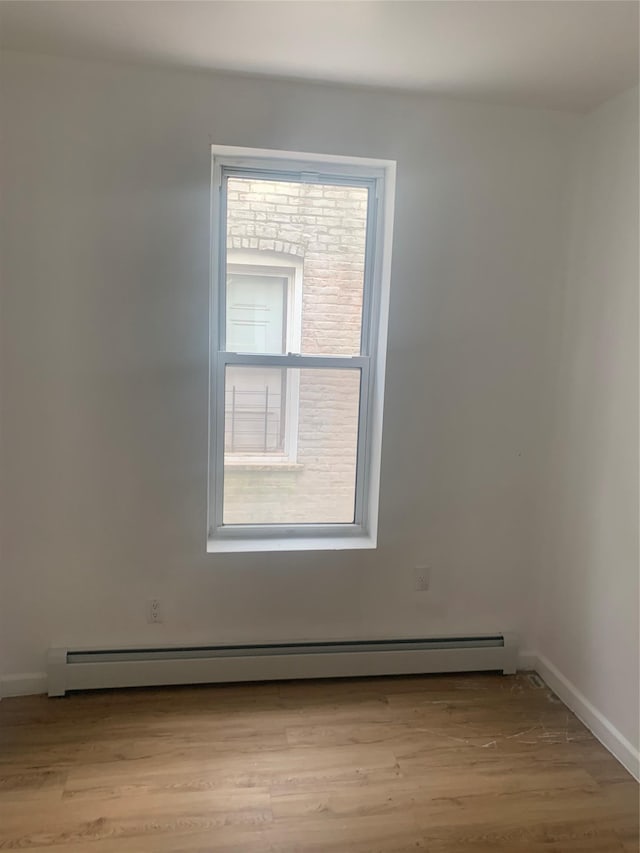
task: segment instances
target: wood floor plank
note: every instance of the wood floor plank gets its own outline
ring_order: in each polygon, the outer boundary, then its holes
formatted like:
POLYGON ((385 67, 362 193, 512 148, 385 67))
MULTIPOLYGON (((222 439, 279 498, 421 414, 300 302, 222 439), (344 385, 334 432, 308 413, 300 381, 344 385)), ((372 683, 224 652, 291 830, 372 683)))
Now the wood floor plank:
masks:
POLYGON ((30 696, 0 702, 0 848, 57 853, 371 853, 481 853, 638 853, 639 786, 543 684, 526 676, 460 675, 453 676, 378 678, 81 693, 58 700, 30 696))

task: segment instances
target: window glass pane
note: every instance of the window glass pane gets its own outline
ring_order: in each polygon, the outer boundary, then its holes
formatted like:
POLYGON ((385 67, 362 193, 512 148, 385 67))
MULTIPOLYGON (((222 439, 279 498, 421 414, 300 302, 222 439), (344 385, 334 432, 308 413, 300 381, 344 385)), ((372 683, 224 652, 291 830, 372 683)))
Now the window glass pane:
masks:
POLYGON ((267 368, 251 366, 230 365, 225 370, 225 436, 223 524, 239 524, 354 523, 358 425, 360 394, 360 369, 267 368))
MULTIPOLYGON (((227 181, 227 244, 228 260, 241 251, 247 264, 268 262, 286 266, 293 264, 302 270, 294 281, 296 310, 288 313, 301 328, 287 342, 287 351, 314 354, 359 355, 361 339, 368 187, 229 177, 227 181)), ((227 303, 233 298, 235 264, 227 263, 227 303)), ((247 285, 248 305, 252 300, 267 299, 265 289, 258 298, 259 288, 252 292, 247 285)), ((228 331, 227 350, 236 351, 232 346, 228 331)), ((254 344, 264 340, 256 331, 254 344)))

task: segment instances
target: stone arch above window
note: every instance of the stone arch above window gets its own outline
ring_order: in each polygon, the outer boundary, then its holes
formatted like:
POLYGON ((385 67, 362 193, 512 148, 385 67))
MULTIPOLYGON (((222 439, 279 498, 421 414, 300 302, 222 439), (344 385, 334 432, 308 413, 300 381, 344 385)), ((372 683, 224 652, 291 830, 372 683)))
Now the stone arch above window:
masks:
MULTIPOLYGON (((303 242, 297 243, 284 242, 280 240, 276 240, 270 237, 251 235, 252 236, 235 234, 236 235, 229 235, 227 241, 227 249, 256 251, 258 253, 276 253, 285 259, 288 255, 303 259, 305 252, 303 242)), ((256 225, 256 229, 259 233, 260 228, 256 225)))

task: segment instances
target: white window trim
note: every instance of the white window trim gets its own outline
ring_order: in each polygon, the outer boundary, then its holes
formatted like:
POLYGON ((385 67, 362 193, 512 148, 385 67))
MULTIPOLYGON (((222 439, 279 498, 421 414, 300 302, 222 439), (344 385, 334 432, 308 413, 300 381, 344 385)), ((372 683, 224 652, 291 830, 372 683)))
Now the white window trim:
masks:
POLYGON ((210 384, 208 526, 207 548, 208 552, 307 550, 328 550, 377 547, 377 539, 386 347, 389 306, 391 255, 395 186, 395 161, 216 146, 212 146, 210 352, 210 384), (222 489, 224 446, 224 371, 227 364, 255 364, 255 356, 224 352, 224 290, 221 285, 227 242, 221 237, 226 215, 222 203, 222 168, 294 173, 303 180, 315 183, 328 179, 359 179, 371 182, 375 190, 371 197, 368 220, 366 275, 363 303, 362 347, 360 357, 291 355, 260 356, 260 363, 301 368, 308 366, 331 368, 358 368, 361 372, 361 386, 356 483, 356 516, 354 524, 242 525, 222 525, 222 489), (377 208, 372 218, 372 204, 377 208))
MULTIPOLYGON (((286 334, 287 350, 293 352, 300 351, 302 330, 302 309, 303 263, 301 258, 283 253, 269 252, 257 250, 227 249, 227 262, 229 270, 237 267, 236 272, 243 272, 279 276, 287 279, 287 315, 286 334)), ((279 469, 295 466, 297 462, 297 453, 299 410, 299 373, 295 372, 288 377, 286 388, 286 419, 284 452, 280 457, 276 454, 253 454, 249 453, 225 454, 226 464, 236 467, 271 467, 279 469)))

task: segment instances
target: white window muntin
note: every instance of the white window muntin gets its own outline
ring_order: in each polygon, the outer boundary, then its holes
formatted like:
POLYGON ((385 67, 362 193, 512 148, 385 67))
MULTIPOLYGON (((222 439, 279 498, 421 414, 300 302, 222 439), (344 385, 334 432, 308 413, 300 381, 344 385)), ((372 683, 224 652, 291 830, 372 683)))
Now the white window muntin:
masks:
MULTIPOLYGON (((368 512, 372 496, 369 492, 369 464, 372 451, 370 421, 378 365, 381 361, 377 349, 383 255, 383 239, 389 237, 390 231, 384 232, 379 207, 383 195, 386 170, 393 165, 388 161, 375 161, 375 165, 361 165, 362 158, 323 157, 309 154, 309 162, 283 152, 254 152, 212 145, 212 282, 210 338, 211 343, 209 505, 209 536, 218 539, 256 539, 263 541, 294 537, 320 542, 324 536, 333 543, 344 537, 363 537, 370 534, 368 512), (354 357, 297 354, 273 355, 231 353, 226 351, 226 186, 227 178, 232 177, 369 187, 368 202, 360 355, 354 357), (266 365, 304 369, 358 369, 360 373, 360 395, 356 473, 354 522, 343 524, 307 524, 223 525, 224 441, 224 379, 227 364, 266 365)), ((379 470, 379 446, 376 461, 379 470)))

